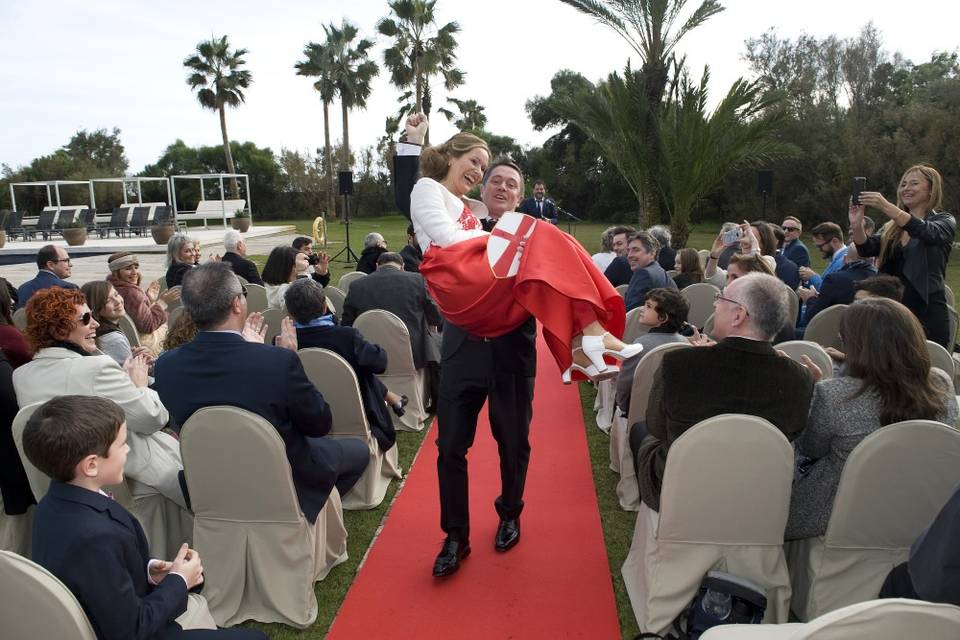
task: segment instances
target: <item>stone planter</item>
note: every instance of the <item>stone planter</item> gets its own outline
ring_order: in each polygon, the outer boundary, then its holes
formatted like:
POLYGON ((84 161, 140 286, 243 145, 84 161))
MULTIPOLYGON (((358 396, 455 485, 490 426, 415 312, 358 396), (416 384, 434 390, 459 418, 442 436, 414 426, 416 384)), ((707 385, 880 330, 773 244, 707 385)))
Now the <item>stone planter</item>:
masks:
POLYGON ((87 239, 87 228, 66 228, 62 230, 62 235, 69 246, 77 246, 84 245, 87 239))
POLYGON ((251 225, 251 218, 247 217, 239 218, 235 216, 232 220, 232 228, 240 232, 244 233, 248 231, 251 225))
POLYGON ((5 230, 0 229, 0 248, 4 248, 6 241, 6 234, 5 230))
POLYGON ((172 225, 155 225, 151 227, 151 234, 156 244, 161 245, 166 245, 175 232, 175 227, 172 225))

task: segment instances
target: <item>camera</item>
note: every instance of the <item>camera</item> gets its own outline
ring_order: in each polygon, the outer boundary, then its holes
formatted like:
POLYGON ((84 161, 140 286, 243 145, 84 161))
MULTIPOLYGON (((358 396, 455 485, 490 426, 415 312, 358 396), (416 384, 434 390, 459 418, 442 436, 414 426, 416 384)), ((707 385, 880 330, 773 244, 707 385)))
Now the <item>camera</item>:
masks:
POLYGON ((743 230, 739 227, 735 228, 723 233, 721 238, 724 246, 730 246, 735 244, 740 241, 743 236, 743 230))
POLYGON ((308 261, 309 265, 314 266, 320 263, 320 259, 319 254, 313 253, 308 255, 308 261))

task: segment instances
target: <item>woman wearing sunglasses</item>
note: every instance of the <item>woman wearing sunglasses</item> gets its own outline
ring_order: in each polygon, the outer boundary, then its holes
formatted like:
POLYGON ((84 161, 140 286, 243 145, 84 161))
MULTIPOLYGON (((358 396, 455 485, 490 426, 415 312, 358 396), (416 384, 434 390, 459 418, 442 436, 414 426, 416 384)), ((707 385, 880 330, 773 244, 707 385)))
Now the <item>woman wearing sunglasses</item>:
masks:
POLYGON ((156 392, 148 388, 148 359, 143 355, 130 358, 122 366, 96 349, 96 334, 98 326, 80 290, 53 287, 36 292, 26 306, 27 323, 26 336, 35 353, 33 361, 15 370, 13 380, 19 406, 42 402, 61 395, 96 396, 111 399, 124 409, 128 428, 129 451, 124 474, 133 481, 131 489, 137 496, 139 483, 153 488, 142 492, 158 491, 184 508, 185 502, 176 477, 182 466, 177 440, 159 431, 167 424, 169 417, 156 392))

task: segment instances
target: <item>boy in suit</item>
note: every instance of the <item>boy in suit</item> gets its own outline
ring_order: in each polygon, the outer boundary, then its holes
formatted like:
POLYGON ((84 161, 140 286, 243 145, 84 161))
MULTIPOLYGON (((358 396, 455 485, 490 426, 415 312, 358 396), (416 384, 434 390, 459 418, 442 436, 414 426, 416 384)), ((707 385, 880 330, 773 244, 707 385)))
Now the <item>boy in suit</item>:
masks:
POLYGON ((188 592, 203 584, 203 569, 199 555, 185 543, 172 561, 149 559, 146 536, 135 518, 103 491, 103 487, 123 483, 123 470, 128 451, 124 411, 111 400, 86 396, 59 396, 39 407, 25 427, 22 444, 27 458, 54 481, 36 509, 33 532, 33 560, 58 577, 76 596, 99 640, 168 639, 178 638, 230 640, 261 640, 266 638, 259 630, 184 630, 175 619, 187 611, 188 592))

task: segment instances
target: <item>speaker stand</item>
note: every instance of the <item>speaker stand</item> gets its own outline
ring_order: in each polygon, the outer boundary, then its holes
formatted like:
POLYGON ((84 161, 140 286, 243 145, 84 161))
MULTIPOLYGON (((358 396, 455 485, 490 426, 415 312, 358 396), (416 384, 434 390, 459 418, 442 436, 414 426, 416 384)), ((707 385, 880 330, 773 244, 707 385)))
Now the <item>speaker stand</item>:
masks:
POLYGON ((346 245, 330 259, 334 262, 342 262, 346 264, 358 264, 359 258, 352 249, 350 243, 350 196, 344 193, 344 215, 345 233, 346 245), (339 259, 342 254, 344 259, 339 259))

